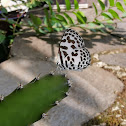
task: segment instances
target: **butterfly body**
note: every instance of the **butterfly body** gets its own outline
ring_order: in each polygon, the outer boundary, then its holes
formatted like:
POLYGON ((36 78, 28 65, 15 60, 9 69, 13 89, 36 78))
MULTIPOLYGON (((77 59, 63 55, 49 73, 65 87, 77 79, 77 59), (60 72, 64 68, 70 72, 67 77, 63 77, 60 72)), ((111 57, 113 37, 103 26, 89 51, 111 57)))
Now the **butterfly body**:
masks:
POLYGON ((61 69, 72 70, 81 70, 85 68, 89 65, 90 65, 90 55, 89 51, 85 48, 85 44, 81 36, 78 35, 78 33, 71 29, 67 29, 64 33, 61 41, 59 47, 59 59, 58 64, 61 69))

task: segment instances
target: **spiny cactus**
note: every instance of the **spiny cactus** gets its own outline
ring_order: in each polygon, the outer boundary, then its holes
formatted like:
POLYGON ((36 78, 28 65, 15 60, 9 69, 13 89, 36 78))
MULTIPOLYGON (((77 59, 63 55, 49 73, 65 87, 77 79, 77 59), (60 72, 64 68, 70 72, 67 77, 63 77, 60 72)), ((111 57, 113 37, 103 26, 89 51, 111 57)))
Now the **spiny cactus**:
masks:
POLYGON ((64 76, 60 75, 54 75, 54 76, 49 74, 44 77, 41 78, 35 82, 34 83, 32 82, 26 85, 19 89, 20 88, 15 89, 11 94, 4 98, 4 99, 0 104, 0 126, 27 126, 38 120, 42 117, 42 113, 46 113, 53 105, 51 105, 57 101, 59 101, 66 96, 65 95, 63 92, 67 92, 69 87, 67 84, 67 80, 64 76))

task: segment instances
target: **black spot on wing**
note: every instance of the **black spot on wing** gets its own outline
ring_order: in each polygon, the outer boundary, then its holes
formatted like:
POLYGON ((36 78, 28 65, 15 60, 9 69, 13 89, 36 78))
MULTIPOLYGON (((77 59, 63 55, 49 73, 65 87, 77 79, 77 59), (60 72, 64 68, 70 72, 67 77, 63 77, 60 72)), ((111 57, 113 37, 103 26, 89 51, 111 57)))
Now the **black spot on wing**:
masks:
POLYGON ((62 39, 61 42, 66 42, 66 39, 62 39))
POLYGON ((69 67, 69 70, 73 69, 69 67))
POLYGON ((73 49, 77 48, 73 45, 71 45, 71 48, 73 49))
POLYGON ((63 51, 64 56, 66 57, 68 55, 66 51, 63 51))
POLYGON ((69 49, 68 48, 67 46, 61 46, 59 47, 65 50, 69 49))
POLYGON ((80 61, 78 64, 78 69, 80 65, 80 61))
POLYGON ((67 60, 70 61, 70 57, 68 55, 67 60))
POLYGON ((72 58, 73 63, 74 62, 74 58, 72 58))
POLYGON ((65 60, 65 64, 68 69, 68 67, 67 60, 66 62, 65 60))
POLYGON ((70 61, 70 65, 71 64, 74 62, 70 61))
POLYGON ((73 56, 77 56, 79 54, 77 53, 72 52, 71 55, 73 56))

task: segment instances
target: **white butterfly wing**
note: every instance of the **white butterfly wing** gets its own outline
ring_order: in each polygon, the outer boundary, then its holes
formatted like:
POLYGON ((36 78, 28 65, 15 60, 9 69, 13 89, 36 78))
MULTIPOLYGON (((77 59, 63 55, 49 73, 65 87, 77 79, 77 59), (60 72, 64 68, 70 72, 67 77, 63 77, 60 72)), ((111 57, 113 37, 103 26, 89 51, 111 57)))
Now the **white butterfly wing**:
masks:
POLYGON ((73 30, 69 29, 67 29, 64 33, 62 39, 60 43, 59 50, 59 59, 58 64, 62 69, 73 70, 78 70, 86 68, 90 63, 90 55, 89 51, 85 48, 85 45, 83 40, 82 37, 79 36, 78 33, 73 30))

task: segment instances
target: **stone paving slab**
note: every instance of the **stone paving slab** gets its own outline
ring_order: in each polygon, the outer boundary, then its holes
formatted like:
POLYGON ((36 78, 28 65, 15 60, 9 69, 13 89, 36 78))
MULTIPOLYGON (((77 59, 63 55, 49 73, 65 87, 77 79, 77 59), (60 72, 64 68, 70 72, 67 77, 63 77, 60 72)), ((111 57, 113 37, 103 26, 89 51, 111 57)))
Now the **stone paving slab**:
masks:
MULTIPOLYGON (((53 35, 53 37, 50 35, 42 36, 42 38, 38 38, 36 37, 34 32, 29 32, 31 33, 26 33, 19 36, 14 39, 14 42, 11 50, 11 54, 15 57, 20 57, 30 59, 37 59, 46 60, 46 57, 50 57, 53 56, 53 57, 57 54, 58 50, 58 48, 56 48, 56 41, 58 44, 59 39, 57 39, 58 35, 53 35)), ((61 35, 60 36, 61 38, 61 35)))
POLYGON ((40 74, 40 77, 45 75, 49 73, 51 71, 55 69, 55 65, 52 63, 47 61, 37 60, 20 58, 14 57, 16 58, 12 58, 0 64, 0 94, 4 94, 2 95, 6 96, 12 92, 14 90, 15 90, 20 82, 23 84, 27 84, 28 83, 40 74))
MULTIPOLYGON (((98 113, 106 109, 110 105, 114 102, 116 96, 115 92, 121 91, 124 85, 114 76, 110 73, 105 71, 100 68, 94 67, 89 67, 82 72, 72 72, 74 71, 68 73, 68 77, 73 81, 73 86, 70 90, 70 96, 69 96, 61 101, 61 105, 53 107, 48 113, 49 116, 45 120, 41 120, 35 123, 34 126, 78 126, 85 121, 93 117, 98 113)), ((36 76, 40 73, 42 73, 41 77, 42 76, 48 73, 53 69, 53 70, 57 67, 51 62, 49 62, 49 58, 57 56, 58 48, 58 43, 61 39, 63 32, 56 33, 46 35, 39 38, 36 37, 34 32, 28 32, 24 34, 15 38, 13 46, 11 52, 14 57, 4 62, 0 66, 0 72, 1 84, 0 93, 6 95, 12 92, 17 86, 17 82, 21 82, 25 84, 31 81, 36 76)), ((120 40, 110 35, 99 33, 84 32, 78 28, 73 28, 84 38, 86 46, 92 54, 93 53, 110 49, 123 48, 125 45, 120 44, 120 40)))
POLYGON ((117 23, 117 27, 111 34, 115 35, 119 37, 121 37, 125 39, 126 39, 126 21, 124 22, 119 22, 117 23))
POLYGON ((95 66, 91 66, 81 72, 68 72, 67 76, 73 81, 72 86, 69 92, 70 95, 62 100, 59 105, 54 107, 50 110, 47 113, 48 116, 44 119, 42 119, 34 123, 32 126, 79 126, 82 124, 95 116, 100 112, 104 110, 111 105, 116 97, 116 93, 115 92, 121 91, 123 87, 123 85, 121 81, 117 79, 114 75, 100 68, 94 67, 95 66))
POLYGON ((83 36, 82 36, 84 39, 86 44, 86 48, 87 46, 90 52, 91 53, 97 53, 103 51, 117 49, 122 48, 126 48, 126 45, 121 43, 120 38, 112 36, 112 35, 104 33, 99 33, 101 32, 94 33, 90 32, 88 33, 83 33, 83 36))
POLYGON ((117 54, 113 54, 105 55, 100 55, 100 57, 99 57, 101 61, 105 62, 107 64, 112 65, 116 65, 124 67, 126 67, 126 53, 121 53, 117 54))
MULTIPOLYGON (((54 33, 43 36, 42 36, 39 38, 36 37, 34 32, 28 33, 28 32, 24 34, 15 38, 13 46, 11 50, 12 55, 16 56, 17 57, 27 58, 31 59, 35 58, 45 60, 46 57, 53 57, 57 56, 58 50, 58 41, 59 43, 63 34, 63 32, 60 32, 56 34, 54 33)), ((121 45, 120 39, 111 35, 110 35, 103 33, 99 33, 85 32, 81 30, 82 29, 75 27, 77 28, 72 28, 75 30, 83 37, 86 47, 89 49, 90 53, 99 53, 97 52, 108 50, 120 48, 125 48, 126 46, 126 45, 122 44, 121 45)))

